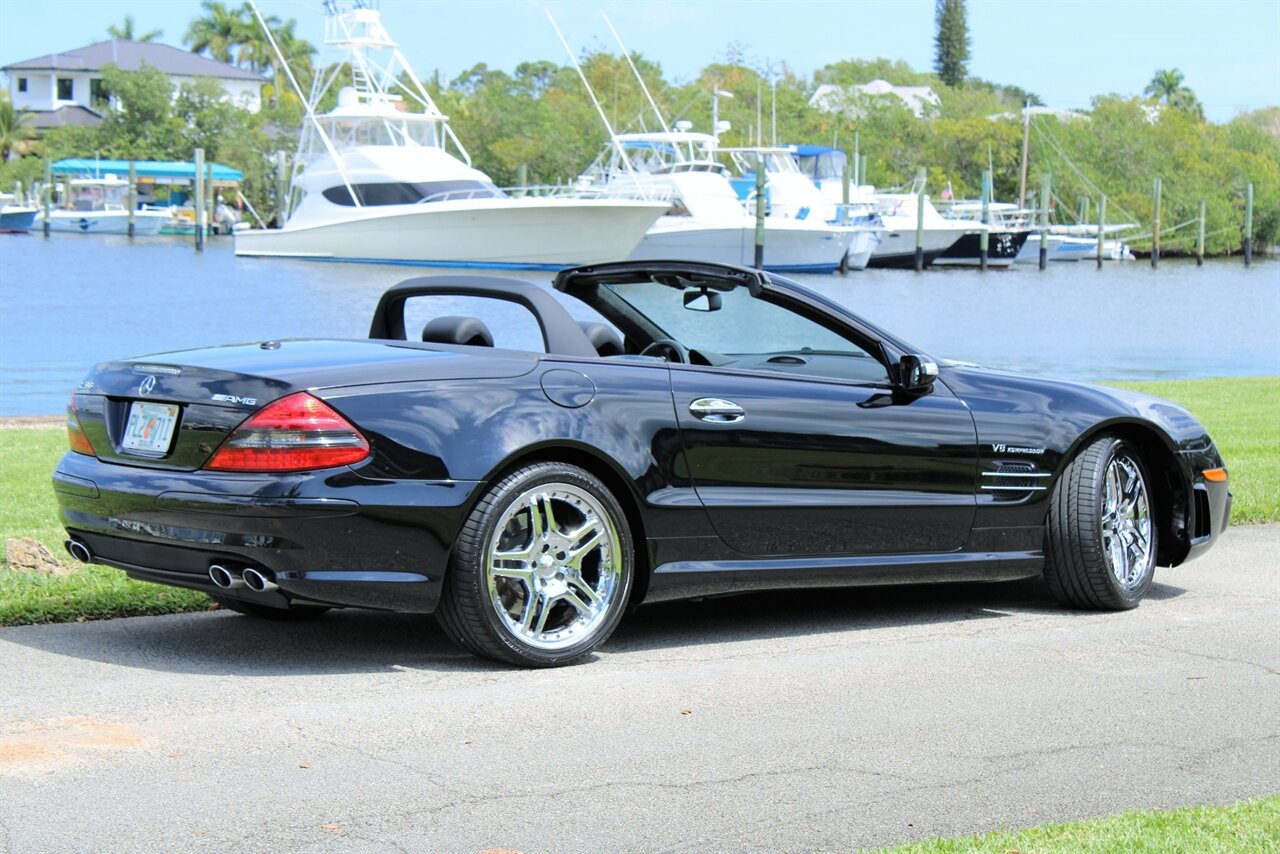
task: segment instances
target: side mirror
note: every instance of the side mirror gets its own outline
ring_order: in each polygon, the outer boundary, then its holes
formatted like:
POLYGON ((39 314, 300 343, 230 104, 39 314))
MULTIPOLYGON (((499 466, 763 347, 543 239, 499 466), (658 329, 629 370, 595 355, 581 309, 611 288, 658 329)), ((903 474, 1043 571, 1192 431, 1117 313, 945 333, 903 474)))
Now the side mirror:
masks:
POLYGON ((702 291, 686 291, 683 295, 683 304, 686 310, 712 312, 722 309, 722 298, 718 292, 704 290, 702 291))
POLYGON ((898 386, 904 391, 916 394, 922 394, 929 391, 938 375, 938 368, 936 363, 916 354, 909 354, 901 357, 898 367, 898 386))

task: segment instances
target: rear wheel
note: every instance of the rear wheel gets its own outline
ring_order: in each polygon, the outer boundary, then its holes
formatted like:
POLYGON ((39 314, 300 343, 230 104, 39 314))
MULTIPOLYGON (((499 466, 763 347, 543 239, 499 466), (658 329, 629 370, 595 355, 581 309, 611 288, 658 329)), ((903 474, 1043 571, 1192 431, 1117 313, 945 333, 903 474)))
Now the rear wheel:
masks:
POLYGON ((1124 440, 1108 435, 1089 444, 1069 463, 1055 487, 1047 520, 1047 555, 1045 577, 1054 596, 1064 604, 1080 608, 1119 610, 1135 608, 1150 588, 1154 576, 1157 534, 1146 471, 1136 447, 1124 440))
POLYGON ((227 597, 210 595, 210 597, 222 608, 250 617, 275 621, 299 621, 315 619, 331 609, 323 606, 295 605, 285 608, 277 608, 227 597))
POLYGON ((538 463, 515 470, 491 488, 472 511, 457 538, 437 617, 443 629, 456 642, 476 655, 529 668, 572 664, 584 658, 608 638, 622 617, 631 589, 634 559, 631 538, 624 511, 605 485, 583 469, 560 463, 538 463))

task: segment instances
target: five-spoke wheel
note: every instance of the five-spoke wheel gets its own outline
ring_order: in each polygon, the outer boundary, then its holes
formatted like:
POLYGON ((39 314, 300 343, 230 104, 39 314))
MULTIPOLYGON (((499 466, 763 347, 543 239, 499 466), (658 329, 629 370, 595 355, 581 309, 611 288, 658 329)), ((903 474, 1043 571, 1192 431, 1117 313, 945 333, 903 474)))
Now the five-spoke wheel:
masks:
POLYGON ((1055 487, 1047 519, 1047 548, 1045 577, 1053 594, 1060 601, 1071 606, 1117 610, 1133 608, 1140 602, 1152 583, 1157 552, 1157 533, 1146 472, 1138 450, 1131 443, 1113 436, 1103 436, 1083 448, 1065 468, 1055 487))
POLYGON ((626 517, 616 499, 596 477, 577 467, 556 463, 540 463, 521 468, 505 477, 478 502, 458 539, 438 616, 447 633, 467 649, 489 658, 527 666, 551 666, 571 663, 589 654, 612 633, 626 605, 632 578, 633 553, 626 517))

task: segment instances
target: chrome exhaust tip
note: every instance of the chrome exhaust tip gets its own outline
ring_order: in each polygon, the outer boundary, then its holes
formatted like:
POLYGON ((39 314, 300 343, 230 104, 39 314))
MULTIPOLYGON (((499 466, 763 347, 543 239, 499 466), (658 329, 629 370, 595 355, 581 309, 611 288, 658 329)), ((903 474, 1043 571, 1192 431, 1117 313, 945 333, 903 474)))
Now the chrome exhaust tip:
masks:
POLYGON ((222 589, 233 589, 245 584, 244 579, 221 565, 214 565, 209 568, 208 574, 212 582, 218 587, 222 589))
POLYGON ((258 592, 269 592, 279 590, 278 586, 268 575, 261 571, 253 568, 244 569, 243 575, 243 579, 246 586, 251 590, 258 592))
POLYGON ((69 554, 78 561, 84 563, 93 563, 94 559, 92 551, 87 544, 82 541, 75 539, 69 539, 64 544, 69 554))

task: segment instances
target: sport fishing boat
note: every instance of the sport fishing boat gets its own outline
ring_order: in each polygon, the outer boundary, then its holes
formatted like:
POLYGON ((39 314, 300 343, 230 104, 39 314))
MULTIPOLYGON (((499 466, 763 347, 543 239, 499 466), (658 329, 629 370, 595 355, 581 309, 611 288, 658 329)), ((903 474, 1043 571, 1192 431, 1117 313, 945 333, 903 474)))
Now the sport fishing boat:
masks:
POLYGON ((248 229, 235 231, 236 255, 395 262, 442 266, 548 268, 626 258, 667 205, 646 199, 527 195, 516 198, 495 186, 486 174, 473 167, 468 154, 382 24, 378 9, 342 8, 331 2, 327 7, 325 47, 329 57, 316 68, 340 69, 313 87, 297 152, 284 225, 278 229, 248 229), (338 100, 334 109, 318 115, 318 105, 335 86, 338 100))
POLYGON ((844 264, 844 268, 858 270, 865 268, 884 231, 883 225, 872 203, 851 198, 849 205, 838 203, 824 195, 800 169, 792 155, 792 149, 785 147, 752 146, 748 147, 722 147, 717 151, 732 164, 733 176, 731 182, 739 198, 751 204, 755 198, 758 170, 764 170, 767 216, 814 221, 851 228, 854 232, 844 264))
MULTIPOLYGON (((59 205, 49 213, 50 231, 114 234, 127 234, 130 215, 128 200, 128 181, 112 173, 102 177, 73 179, 65 182, 59 205)), ((139 208, 132 212, 135 235, 156 235, 169 223, 170 212, 139 208)), ((42 221, 42 214, 36 221, 42 221)))
MULTIPOLYGON (((629 257, 634 260, 684 260, 750 266, 754 265, 756 218, 748 211, 730 183, 727 168, 715 158, 716 139, 713 135, 693 132, 680 122, 675 130, 614 135, 611 143, 579 181, 579 189, 606 197, 663 199, 667 212, 656 221, 629 257)), ((858 229, 825 223, 819 218, 765 217, 764 268, 772 271, 831 272, 839 268, 858 229)))

